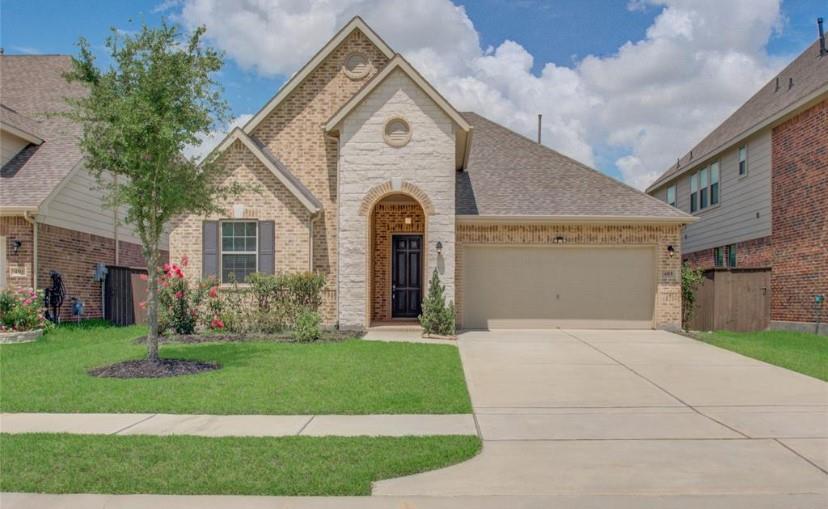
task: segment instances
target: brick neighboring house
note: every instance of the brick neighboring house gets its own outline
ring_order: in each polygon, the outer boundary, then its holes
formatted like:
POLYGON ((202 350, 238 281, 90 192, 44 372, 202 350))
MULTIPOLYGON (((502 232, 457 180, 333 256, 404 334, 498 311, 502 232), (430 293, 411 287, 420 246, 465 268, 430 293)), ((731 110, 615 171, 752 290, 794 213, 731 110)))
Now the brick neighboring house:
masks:
POLYGON ((173 259, 188 255, 192 273, 220 277, 223 281, 242 280, 251 272, 319 271, 328 281, 322 311, 325 322, 345 328, 416 319, 431 272, 436 268, 446 288, 447 298, 456 302, 461 328, 532 327, 678 328, 680 324, 680 229, 695 218, 474 113, 460 113, 359 18, 352 19, 242 128, 233 129, 212 154, 227 168, 227 180, 256 186, 223 204, 225 213, 208 216, 187 215, 172 220, 169 246, 173 259))
POLYGON ((828 297, 828 55, 817 40, 650 186, 648 193, 698 217, 699 221, 686 227, 683 233, 685 259, 693 265, 704 268, 770 268, 770 328, 815 331, 818 316, 823 323, 828 317, 828 303, 820 303, 819 296, 828 297))
POLYGON ((50 272, 55 271, 61 274, 67 292, 61 312, 62 318, 71 317, 71 298, 78 298, 85 303, 85 317, 102 317, 102 284, 93 280, 96 263, 146 268, 138 239, 132 229, 122 224, 123 210, 117 213, 103 205, 97 182, 84 168, 82 155, 77 142, 81 130, 72 121, 49 114, 67 109, 65 99, 85 93, 79 85, 66 83, 62 75, 71 68, 70 56, 44 56, 0 55, 0 147, 2 154, 0 177, 0 288, 45 288, 51 285, 50 272))

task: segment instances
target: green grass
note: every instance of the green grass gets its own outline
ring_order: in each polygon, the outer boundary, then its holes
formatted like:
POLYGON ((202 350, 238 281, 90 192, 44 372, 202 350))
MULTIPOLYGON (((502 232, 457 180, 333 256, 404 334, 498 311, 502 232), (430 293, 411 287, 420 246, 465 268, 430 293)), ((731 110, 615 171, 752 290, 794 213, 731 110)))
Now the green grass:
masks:
POLYGON ((129 359, 139 359, 145 355, 145 347, 132 341, 146 330, 137 326, 120 328, 94 323, 82 327, 62 326, 33 343, 0 346, 0 409, 4 412, 104 412, 227 414, 330 414, 469 413, 471 408, 457 348, 451 346, 350 340, 341 342, 304 344, 267 342, 184 344, 161 345, 161 357, 220 362, 222 369, 194 375, 160 379, 125 379, 96 378, 87 374, 88 369, 129 359))
POLYGON ((109 493, 284 495, 370 495, 372 481, 407 475, 443 467, 463 461, 477 454, 482 444, 476 436, 403 437, 351 437, 211 438, 188 436, 131 436, 40 434, 2 435, 0 439, 0 490, 5 492, 78 493, 109 493))
POLYGON ((694 336, 700 340, 756 359, 820 379, 828 382, 828 337, 796 332, 778 331, 741 332, 717 331, 710 333, 701 333, 694 336))

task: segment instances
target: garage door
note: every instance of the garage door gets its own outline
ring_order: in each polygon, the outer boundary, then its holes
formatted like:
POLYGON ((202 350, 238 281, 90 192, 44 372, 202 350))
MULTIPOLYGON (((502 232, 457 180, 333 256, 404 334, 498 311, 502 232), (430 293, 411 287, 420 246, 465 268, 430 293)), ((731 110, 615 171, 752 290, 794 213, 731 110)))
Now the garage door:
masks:
POLYGON ((652 328, 655 294, 655 248, 611 247, 604 248, 554 247, 523 247, 465 246, 463 255, 463 327, 469 329, 506 328, 652 328))

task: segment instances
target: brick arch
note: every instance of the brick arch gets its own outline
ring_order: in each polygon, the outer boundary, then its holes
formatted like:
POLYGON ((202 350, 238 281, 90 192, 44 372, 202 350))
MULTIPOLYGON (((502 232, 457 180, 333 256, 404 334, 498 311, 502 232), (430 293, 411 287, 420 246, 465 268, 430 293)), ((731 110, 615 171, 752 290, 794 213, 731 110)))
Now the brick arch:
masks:
POLYGON ((358 213, 363 216, 368 216, 376 203, 386 196, 392 194, 405 194, 417 200, 426 215, 432 215, 436 212, 433 205, 427 194, 417 186, 408 182, 403 182, 399 189, 395 189, 391 181, 387 181, 370 189, 366 194, 363 199, 358 213))

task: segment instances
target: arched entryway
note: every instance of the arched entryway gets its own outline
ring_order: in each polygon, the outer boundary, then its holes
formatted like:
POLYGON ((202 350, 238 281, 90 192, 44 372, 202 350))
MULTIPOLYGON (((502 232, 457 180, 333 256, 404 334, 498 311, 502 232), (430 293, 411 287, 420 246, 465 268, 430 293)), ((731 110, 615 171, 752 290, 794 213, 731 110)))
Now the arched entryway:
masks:
POLYGON ((426 214, 420 202, 409 194, 398 192, 387 194, 373 204, 370 214, 369 279, 370 290, 369 305, 369 316, 372 323, 394 320, 416 320, 424 293, 426 262, 426 214))

